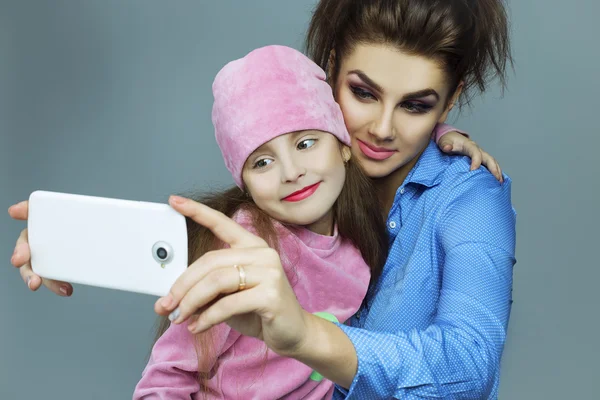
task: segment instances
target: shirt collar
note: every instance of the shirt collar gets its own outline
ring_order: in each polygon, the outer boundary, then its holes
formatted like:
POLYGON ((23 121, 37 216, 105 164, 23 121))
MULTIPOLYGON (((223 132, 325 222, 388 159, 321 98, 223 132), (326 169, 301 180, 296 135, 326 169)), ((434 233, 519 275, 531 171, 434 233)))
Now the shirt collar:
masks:
POLYGON ((440 183, 442 179, 442 175, 448 163, 448 158, 441 151, 436 143, 432 139, 429 144, 405 180, 404 184, 401 186, 411 183, 422 185, 428 187, 432 187, 440 183))

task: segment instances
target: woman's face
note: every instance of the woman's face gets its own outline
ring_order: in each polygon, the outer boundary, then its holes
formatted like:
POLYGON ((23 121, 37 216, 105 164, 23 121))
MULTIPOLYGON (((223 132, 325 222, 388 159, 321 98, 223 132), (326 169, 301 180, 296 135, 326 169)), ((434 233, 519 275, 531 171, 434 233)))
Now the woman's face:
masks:
POLYGON ((373 178, 386 177, 394 173, 407 174, 427 146, 436 123, 444 121, 448 111, 445 107, 449 89, 444 72, 436 62, 425 57, 409 55, 387 45, 361 44, 356 46, 352 52, 342 59, 334 90, 352 140, 352 153, 360 162, 367 175, 373 178))

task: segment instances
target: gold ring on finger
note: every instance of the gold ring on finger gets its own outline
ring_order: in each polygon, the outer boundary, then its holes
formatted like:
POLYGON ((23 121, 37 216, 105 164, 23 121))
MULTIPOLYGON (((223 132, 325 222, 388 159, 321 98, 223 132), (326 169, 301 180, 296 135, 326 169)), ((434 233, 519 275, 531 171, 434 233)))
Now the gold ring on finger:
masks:
POLYGON ((234 268, 236 268, 239 274, 239 280, 238 291, 243 291, 246 287, 246 273, 242 265, 234 265, 234 268))

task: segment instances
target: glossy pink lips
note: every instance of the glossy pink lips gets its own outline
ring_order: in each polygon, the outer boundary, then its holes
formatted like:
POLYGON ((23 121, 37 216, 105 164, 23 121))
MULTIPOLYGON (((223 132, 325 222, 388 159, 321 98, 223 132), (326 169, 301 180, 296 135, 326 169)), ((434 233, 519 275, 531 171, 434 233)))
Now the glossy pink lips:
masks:
POLYGON ((359 147, 364 155, 372 159, 380 161, 390 158, 396 151, 392 151, 385 149, 376 147, 365 143, 357 139, 359 147))
POLYGON ((308 186, 300 190, 295 192, 284 198, 282 199, 285 201, 293 202, 297 202, 305 199, 311 196, 318 188, 321 182, 318 182, 318 183, 308 186))

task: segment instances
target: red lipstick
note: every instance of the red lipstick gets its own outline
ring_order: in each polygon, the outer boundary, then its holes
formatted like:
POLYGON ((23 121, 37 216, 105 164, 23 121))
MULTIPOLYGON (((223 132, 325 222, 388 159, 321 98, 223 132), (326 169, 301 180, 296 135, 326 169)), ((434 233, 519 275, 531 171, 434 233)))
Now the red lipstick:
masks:
POLYGON ((318 183, 308 186, 287 196, 287 197, 283 198, 284 201, 295 202, 297 202, 305 199, 311 196, 318 188, 321 182, 318 182, 318 183))

